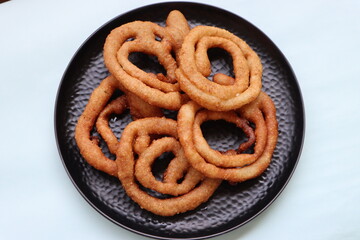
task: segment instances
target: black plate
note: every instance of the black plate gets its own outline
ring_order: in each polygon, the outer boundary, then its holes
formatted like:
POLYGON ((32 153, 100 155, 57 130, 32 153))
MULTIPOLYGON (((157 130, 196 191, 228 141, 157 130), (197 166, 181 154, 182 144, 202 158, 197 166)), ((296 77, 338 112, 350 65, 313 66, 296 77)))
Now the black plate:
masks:
MULTIPOLYGON (((187 238, 198 239, 211 237, 228 232, 245 224, 256 216, 269 206, 284 188, 292 174, 298 161, 302 146, 304 135, 304 112, 301 94, 296 78, 289 64, 281 52, 267 36, 254 26, 242 18, 224 10, 203 4, 174 2, 151 5, 143 7, 118 16, 101 27, 90 36, 78 50, 69 64, 64 74, 59 89, 55 109, 55 131, 59 152, 66 170, 73 183, 85 199, 98 211, 108 219, 122 227, 145 236, 163 239, 187 238), (79 152, 74 139, 74 129, 78 118, 81 114, 87 102, 91 92, 108 73, 103 62, 102 51, 105 38, 112 29, 125 23, 136 20, 146 20, 156 22, 163 25, 167 15, 172 9, 179 9, 185 16, 191 25, 210 25, 227 29, 245 40, 260 55, 263 65, 263 90, 271 96, 276 105, 279 124, 279 140, 269 168, 259 178, 233 186, 224 182, 209 201, 192 211, 172 217, 160 217, 143 210, 126 195, 118 180, 92 168, 84 161, 79 152)), ((236 135, 232 135, 225 125, 216 128, 204 127, 210 131, 206 136, 212 147, 220 149, 237 145, 236 135)), ((119 135, 124 127, 131 119, 126 115, 110 122, 119 135)), ((215 65, 226 72, 226 64, 215 58, 215 65)))

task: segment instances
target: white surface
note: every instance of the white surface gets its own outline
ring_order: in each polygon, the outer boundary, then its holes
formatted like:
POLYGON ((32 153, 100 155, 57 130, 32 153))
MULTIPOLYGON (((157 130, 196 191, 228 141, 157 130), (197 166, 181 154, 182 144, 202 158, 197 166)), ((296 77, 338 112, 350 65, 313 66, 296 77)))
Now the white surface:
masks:
MULTIPOLYGON (((223 1, 205 1, 212 5, 227 9, 253 23, 272 39, 288 59, 294 70, 302 90, 306 111, 306 136, 301 158, 294 175, 282 194, 265 212, 243 227, 214 239, 243 239, 360 239, 360 159, 358 155, 360 145, 359 130, 360 110, 359 81, 360 33, 360 1, 287 1, 283 0, 261 1, 223 1)), ((155 1, 83 0, 74 1, 13 0, 0 4, 0 107, 1 111, 0 166, 0 239, 146 239, 121 228, 110 222, 94 210, 80 195, 70 181, 62 165, 56 146, 54 134, 53 117, 55 98, 62 74, 74 53, 90 34, 107 21, 120 14, 155 1)))

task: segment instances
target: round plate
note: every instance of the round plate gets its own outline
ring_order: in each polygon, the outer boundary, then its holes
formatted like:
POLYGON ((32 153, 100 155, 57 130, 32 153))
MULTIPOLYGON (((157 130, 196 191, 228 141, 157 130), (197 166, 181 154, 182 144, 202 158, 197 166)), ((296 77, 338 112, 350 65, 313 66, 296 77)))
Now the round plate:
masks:
MULTIPOLYGON (((222 9, 202 4, 173 2, 146 6, 121 15, 108 22, 93 33, 78 50, 69 64, 64 74, 59 87, 55 109, 55 131, 59 152, 66 170, 73 183, 84 198, 99 212, 108 219, 122 227, 145 236, 161 239, 179 239, 184 238, 199 239, 211 237, 228 232, 245 224, 259 214, 270 205, 283 189, 289 180, 296 166, 301 151, 304 135, 304 112, 301 94, 296 78, 289 64, 281 52, 267 36, 254 26, 240 17, 222 9), (92 91, 108 73, 103 61, 102 51, 105 39, 111 30, 125 23, 137 20, 147 20, 163 25, 168 13, 175 9, 180 10, 185 16, 192 27, 198 25, 211 25, 229 30, 247 42, 260 56, 263 66, 263 91, 267 92, 275 102, 279 127, 279 137, 272 161, 268 169, 258 178, 235 185, 223 182, 215 193, 208 201, 192 211, 171 217, 162 217, 143 210, 126 195, 118 179, 101 172, 89 166, 80 154, 74 139, 74 130, 78 119, 85 107, 92 91)), ((211 146, 218 149, 236 146, 238 140, 236 134, 225 124, 218 124, 214 127, 204 124, 204 134, 211 146)), ((111 119, 110 124, 118 136, 126 124, 131 120, 127 114, 111 119)), ((216 51, 212 53, 214 66, 219 70, 229 72, 226 61, 216 59, 216 51)), ((108 153, 104 145, 104 152, 108 153)))

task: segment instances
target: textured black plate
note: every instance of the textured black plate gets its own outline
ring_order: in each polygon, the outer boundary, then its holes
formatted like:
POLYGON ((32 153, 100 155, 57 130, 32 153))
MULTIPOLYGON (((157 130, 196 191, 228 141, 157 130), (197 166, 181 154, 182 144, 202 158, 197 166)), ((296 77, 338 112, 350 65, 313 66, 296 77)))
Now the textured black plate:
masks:
MULTIPOLYGON (((59 89, 55 109, 55 129, 58 147, 64 166, 75 186, 86 200, 99 212, 113 222, 131 231, 150 237, 167 239, 172 238, 187 238, 198 239, 212 237, 227 232, 245 224, 256 216, 272 203, 286 185, 294 170, 300 154, 304 135, 304 112, 302 98, 298 84, 290 65, 280 51, 269 38, 247 21, 229 12, 214 7, 201 4, 172 2, 146 6, 121 15, 110 21, 100 28, 88 38, 75 54, 64 74, 59 89), (84 161, 79 152, 74 139, 74 129, 78 118, 81 114, 87 102, 92 91, 108 73, 103 62, 102 51, 105 38, 112 29, 125 23, 136 20, 149 20, 163 25, 167 15, 172 9, 179 9, 185 16, 191 25, 210 25, 227 29, 245 40, 260 55, 263 65, 263 90, 271 96, 276 105, 279 124, 279 140, 270 166, 261 176, 256 179, 233 186, 224 182, 209 201, 192 211, 172 217, 160 217, 143 210, 126 195, 118 180, 92 168, 84 161)), ((220 150, 236 146, 239 140, 232 130, 226 124, 211 126, 204 124, 204 134, 211 146, 220 150)), ((126 114, 112 119, 111 125, 119 136, 124 127, 131 119, 126 114)), ((213 51, 212 55, 214 67, 218 70, 229 74, 230 68, 226 61, 217 58, 217 52, 213 51)))

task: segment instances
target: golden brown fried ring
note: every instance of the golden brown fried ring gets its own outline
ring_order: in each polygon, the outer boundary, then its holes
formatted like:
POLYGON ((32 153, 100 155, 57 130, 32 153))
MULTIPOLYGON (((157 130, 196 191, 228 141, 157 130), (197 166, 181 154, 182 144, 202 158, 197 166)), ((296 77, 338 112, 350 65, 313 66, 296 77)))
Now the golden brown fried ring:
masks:
POLYGON ((206 80, 198 87, 203 91, 207 91, 208 86, 205 85, 210 85, 212 90, 211 94, 216 93, 219 98, 223 99, 227 99, 231 96, 234 96, 238 93, 242 92, 248 88, 249 84, 249 68, 247 64, 246 60, 238 46, 233 42, 226 38, 205 36, 200 38, 196 46, 195 54, 196 64, 198 70, 203 76, 202 80, 206 80), (229 76, 227 77, 232 80, 226 79, 226 82, 233 82, 233 84, 226 84, 226 86, 222 86, 215 83, 225 76, 225 74, 217 73, 214 74, 214 77, 217 81, 212 82, 204 79, 211 74, 211 64, 207 54, 209 48, 221 48, 229 52, 233 60, 233 65, 234 69, 235 79, 229 76), (222 77, 220 79, 219 75, 222 77))
POLYGON ((258 128, 262 117, 266 127, 266 144, 263 152, 256 161, 249 165, 239 168, 222 168, 208 162, 197 150, 194 144, 194 137, 193 126, 196 112, 201 108, 193 102, 184 105, 180 110, 178 116, 178 131, 180 142, 184 149, 185 155, 192 166, 206 176, 212 178, 224 179, 233 182, 240 182, 257 177, 264 172, 270 163, 274 149, 276 145, 278 133, 278 127, 276 117, 276 109, 270 97, 263 92, 255 100, 236 111, 244 118, 255 115, 258 119, 259 123, 255 123, 258 128))
POLYGON ((121 114, 126 108, 130 108, 130 113, 134 114, 133 118, 135 119, 145 117, 163 116, 160 108, 155 107, 148 104, 130 93, 127 94, 127 96, 123 95, 108 103, 114 92, 118 89, 123 89, 115 78, 108 75, 92 93, 88 102, 88 103, 78 121, 75 131, 75 138, 81 154, 88 163, 92 166, 111 175, 117 176, 117 168, 114 161, 105 156, 99 145, 99 140, 91 136, 91 132, 96 124, 96 129, 106 143, 111 153, 115 153, 119 141, 110 128, 108 123, 109 119, 112 114, 121 114))
POLYGON ((139 182, 141 184, 145 187, 163 194, 169 194, 175 196, 185 194, 191 190, 203 179, 203 175, 194 169, 191 168, 184 155, 181 145, 175 138, 169 137, 165 137, 160 139, 154 140, 150 146, 140 154, 135 166, 135 176, 139 182), (158 157, 165 152, 172 152, 176 156, 171 161, 164 175, 164 180, 163 182, 156 180, 152 173, 151 168, 157 157, 158 157), (185 176, 182 182, 178 183, 177 181, 185 176))
POLYGON ((98 140, 93 140, 91 136, 91 132, 99 115, 104 108, 115 91, 118 87, 118 83, 116 79, 110 76, 103 80, 97 88, 93 91, 87 104, 84 111, 78 120, 75 130, 75 139, 81 154, 88 163, 92 166, 97 169, 105 172, 116 177, 117 173, 117 167, 115 161, 112 160, 105 156, 98 144, 98 140))
POLYGON ((206 159, 206 161, 220 167, 242 167, 252 163, 257 160, 259 156, 263 153, 266 143, 266 129, 265 122, 260 120, 256 120, 253 115, 248 118, 241 118, 234 112, 215 112, 206 110, 202 110, 197 112, 194 120, 193 129, 193 141, 196 149, 202 157, 206 159), (240 145, 237 151, 231 151, 225 154, 211 148, 208 144, 205 138, 204 138, 200 127, 202 123, 208 120, 219 120, 221 119, 233 123, 238 127, 243 129, 244 133, 248 136, 249 140, 240 145), (254 153, 250 154, 245 154, 241 152, 252 146, 255 141, 254 153), (256 129, 256 138, 252 128, 248 124, 247 120, 253 122, 255 119, 256 129))
POLYGON ((124 88, 136 95, 151 105, 173 110, 178 110, 182 104, 188 100, 188 97, 180 92, 180 87, 176 80, 175 72, 177 64, 171 53, 179 45, 182 38, 182 34, 186 32, 186 29, 181 33, 175 34, 174 20, 174 16, 180 13, 170 14, 169 24, 169 30, 151 22, 139 21, 130 22, 113 29, 106 39, 104 46, 104 61, 111 74, 115 76, 124 88), (141 52, 156 56, 159 62, 166 69, 166 76, 157 75, 147 73, 140 69, 129 61, 128 57, 131 52, 141 52), (165 77, 169 80, 164 80, 165 77))
MULTIPOLYGON (((207 201, 217 188, 222 181, 207 178, 205 179, 193 189, 187 193, 173 198, 159 199, 154 197, 143 191, 137 183, 135 176, 135 167, 136 161, 134 156, 133 145, 135 138, 139 135, 144 135, 145 131, 149 136, 150 134, 171 136, 177 139, 177 124, 174 120, 163 118, 144 118, 130 123, 123 131, 119 147, 116 154, 117 156, 116 161, 118 168, 118 176, 128 196, 145 209, 158 215, 169 216, 188 211, 194 209, 204 202, 207 201)), ((178 178, 175 173, 171 180, 173 180, 178 178)), ((145 149, 142 153, 147 153, 145 149)))
POLYGON ((262 67, 260 59, 257 55, 243 40, 226 30, 215 27, 207 26, 198 26, 190 30, 185 38, 179 56, 179 67, 176 72, 181 89, 194 101, 207 109, 215 111, 227 111, 236 109, 256 99, 261 90, 262 67), (210 81, 206 78, 211 72, 210 63, 206 52, 209 47, 218 47, 222 48, 230 53, 233 59, 234 73, 235 75, 234 84, 230 85, 225 85, 210 81))
MULTIPOLYGON (((167 46, 161 42, 155 40, 151 41, 147 40, 140 41, 139 39, 147 38, 144 36, 139 36, 139 38, 132 41, 124 42, 120 48, 117 53, 117 59, 118 63, 127 74, 132 77, 144 83, 149 87, 154 88, 166 93, 169 92, 175 92, 179 90, 179 86, 176 82, 175 72, 177 65, 175 59, 173 59, 171 54, 168 54, 167 49, 171 49, 171 45, 167 46), (129 54, 134 52, 141 52, 146 54, 151 55, 157 56, 159 63, 166 69, 167 75, 163 77, 162 75, 159 80, 157 75, 150 73, 145 72, 129 61, 129 54), (175 84, 170 83, 166 80, 163 80, 164 77, 174 81, 169 81, 171 82, 175 82, 175 84)), ((151 29, 150 26, 154 24, 144 23, 140 24, 143 25, 148 26, 144 29, 151 29)), ((136 22, 131 24, 134 25, 136 26, 136 22)), ((146 37, 151 39, 152 36, 146 37)), ((124 77, 122 75, 121 81, 124 77)), ((148 30, 148 36, 150 33, 148 30)))

